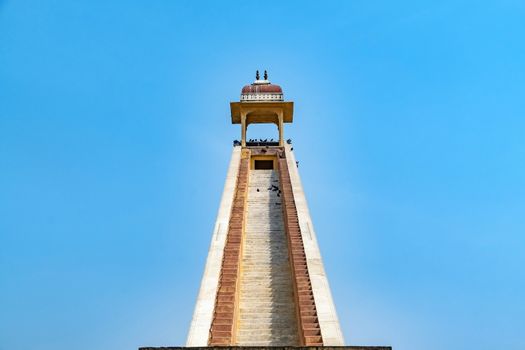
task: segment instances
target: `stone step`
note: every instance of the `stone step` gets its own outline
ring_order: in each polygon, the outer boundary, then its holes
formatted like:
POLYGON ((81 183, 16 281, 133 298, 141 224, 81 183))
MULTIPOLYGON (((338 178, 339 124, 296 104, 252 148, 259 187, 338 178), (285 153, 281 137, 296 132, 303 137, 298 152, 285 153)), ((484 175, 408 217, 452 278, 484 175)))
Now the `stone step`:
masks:
POLYGON ((264 307, 252 308, 239 308, 240 315, 240 319, 251 320, 255 320, 263 318, 268 318, 270 319, 278 317, 288 320, 295 320, 295 314, 293 314, 296 308, 290 308, 284 307, 278 308, 264 307))
POLYGON ((273 333, 271 332, 262 332, 258 330, 239 331, 237 339, 241 340, 244 339, 250 339, 253 341, 273 341, 288 342, 297 339, 297 335, 288 335, 291 333, 297 333, 297 331, 293 329, 282 329, 282 331, 273 333))
POLYGON ((277 315, 270 313, 262 313, 257 315, 243 315, 243 317, 239 317, 239 324, 246 325, 250 324, 252 328, 260 324, 269 324, 278 325, 282 327, 293 327, 297 326, 295 319, 295 315, 293 318, 287 317, 279 317, 277 315), (251 322, 251 320, 256 320, 256 322, 251 322), (295 321, 290 324, 290 320, 295 321))
POLYGON ((250 260, 255 262, 258 263, 266 261, 282 260, 286 260, 288 259, 288 255, 284 253, 277 253, 265 251, 261 251, 255 252, 251 251, 249 248, 245 248, 247 249, 244 249, 245 254, 243 257, 243 261, 248 262, 247 260, 250 260))
POLYGON ((253 277, 243 277, 243 279, 246 283, 253 284, 272 284, 287 285, 291 286, 292 285, 292 281, 287 276, 285 277, 281 277, 270 276, 266 277, 259 277, 261 278, 253 277), (257 282, 260 281, 260 283, 257 282))
POLYGON ((257 266, 263 263, 268 263, 266 264, 275 263, 285 264, 288 260, 288 255, 280 254, 282 253, 276 254, 272 253, 268 254, 268 252, 253 252, 248 248, 244 248, 244 253, 247 254, 243 257, 242 261, 246 263, 246 265, 251 266, 257 266))
MULTIPOLYGON (((279 233, 283 232, 284 224, 276 222, 269 223, 264 221, 270 220, 269 215, 265 218, 259 218, 255 219, 256 221, 252 218, 252 222, 248 223, 250 219, 250 217, 247 218, 246 228, 245 231, 249 233, 252 232, 256 233, 258 229, 264 229, 264 233, 275 235, 278 231, 279 233)), ((273 219, 275 218, 270 218, 273 219)))
POLYGON ((249 307, 262 308, 285 308, 283 307, 289 308, 290 306, 289 304, 276 301, 274 302, 257 302, 253 300, 247 300, 249 301, 244 301, 240 303, 239 307, 242 309, 243 308, 249 307))
POLYGON ((284 323, 288 325, 292 324, 294 325, 296 324, 295 319, 287 318, 283 318, 279 319, 273 314, 262 314, 260 315, 247 314, 239 316, 239 325, 243 325, 252 324, 250 325, 265 324, 271 325, 274 327, 283 326, 280 322, 284 323))
POLYGON ((247 329, 239 331, 238 335, 242 337, 245 336, 251 336, 259 338, 267 337, 271 337, 272 335, 279 336, 283 338, 294 338, 297 336, 294 334, 290 334, 289 331, 295 331, 298 329, 291 327, 281 327, 277 329, 264 329, 262 327, 253 329, 247 329))
POLYGON ((243 346, 291 346, 298 345, 297 336, 286 336, 288 337, 280 336, 275 338, 271 337, 271 338, 259 336, 249 336, 245 336, 237 337, 237 344, 243 346))
POLYGON ((259 290, 264 291, 266 287, 269 289, 277 287, 292 287, 294 282, 285 277, 267 276, 262 276, 260 277, 241 278, 245 283, 240 285, 240 290, 247 290, 254 291, 259 290), (256 282, 261 281, 261 284, 256 282))
POLYGON ((240 346, 246 346, 267 347, 283 347, 296 346, 296 342, 295 341, 293 342, 289 340, 278 340, 272 341, 274 340, 268 341, 259 341, 241 338, 241 339, 237 341, 237 345, 240 346))
POLYGON ((264 347, 277 346, 282 347, 297 346, 297 342, 296 338, 280 338, 282 337, 268 339, 260 337, 255 338, 253 337, 241 337, 237 339, 237 346, 251 346, 264 347))
POLYGON ((242 271, 247 272, 253 271, 254 272, 262 272, 262 270, 257 270, 266 268, 269 275, 290 274, 289 262, 287 258, 267 258, 259 257, 259 258, 251 260, 256 262, 256 265, 243 266, 242 271))
POLYGON ((278 244, 276 243, 287 245, 287 241, 283 241, 281 237, 277 237, 282 231, 275 229, 275 230, 272 229, 260 232, 254 231, 245 231, 250 234, 250 237, 246 237, 242 242, 247 242, 261 244, 278 244))
MULTIPOLYGON (((268 278, 261 278, 259 279, 245 279, 243 280, 247 283, 245 284, 249 284, 253 287, 262 288, 268 287, 267 288, 286 287, 292 287, 292 284, 293 285, 291 281, 286 279, 268 278), (257 281, 262 281, 258 284, 257 281)), ((240 290, 251 290, 245 288, 241 286, 240 290)), ((253 290, 253 288, 250 289, 253 290)))
POLYGON ((270 283, 272 282, 282 284, 292 285, 292 280, 287 276, 272 276, 262 275, 262 274, 258 276, 257 275, 253 276, 253 275, 244 276, 240 277, 248 284, 257 283, 257 281, 261 281, 265 283, 270 283))
MULTIPOLYGON (((243 322, 247 323, 248 318, 253 324, 257 324, 259 322, 252 322, 254 320, 274 320, 278 317, 280 317, 276 315, 277 312, 282 313, 289 313, 295 309, 283 308, 272 308, 258 307, 260 308, 244 309, 244 317, 239 320, 244 320, 243 322)), ((285 317, 281 316, 281 319, 286 321, 295 324, 295 316, 285 317)))
POLYGON ((249 279, 264 277, 278 279, 283 279, 287 280, 292 281, 291 276, 287 276, 290 274, 290 269, 287 262, 277 264, 267 264, 268 270, 264 271, 265 265, 259 263, 257 267, 242 267, 242 278, 249 279))
MULTIPOLYGON (((288 310, 295 310, 292 304, 292 307, 285 305, 276 306, 266 305, 254 305, 256 306, 241 304, 243 305, 239 305, 239 309, 246 313, 247 315, 253 313, 257 313, 257 315, 252 315, 251 318, 262 318, 276 316, 275 312, 279 311, 288 310)), ((288 319, 295 319, 295 314, 292 318, 292 316, 281 317, 288 319)))
POLYGON ((275 288, 271 286, 242 286, 240 290, 245 296, 255 295, 256 292, 258 296, 259 295, 276 296, 288 295, 292 296, 293 295, 293 291, 285 290, 275 290, 275 288))
POLYGON ((244 266, 242 268, 242 275, 245 277, 249 277, 255 275, 267 274, 268 276, 281 275, 288 275, 290 271, 290 267, 288 261, 284 260, 280 263, 264 264, 259 263, 258 265, 244 266))
POLYGON ((255 297, 252 292, 244 292, 246 293, 241 293, 241 296, 244 297, 243 303, 245 299, 247 302, 260 300, 261 298, 265 298, 269 300, 277 301, 278 300, 287 299, 293 297, 293 294, 289 293, 279 292, 281 293, 263 293, 259 294, 255 297))
MULTIPOLYGON (((259 257, 267 259, 270 258, 288 258, 288 254, 287 254, 283 252, 277 252, 270 250, 272 249, 266 250, 266 249, 258 251, 254 251, 251 247, 245 246, 243 251, 247 254, 242 258, 246 261, 248 257, 249 258, 255 257, 259 257)), ((279 249, 283 250, 286 249, 282 246, 276 246, 275 249, 279 249)))
POLYGON ((275 274, 280 272, 288 274, 291 270, 290 269, 290 264, 288 260, 284 258, 280 259, 282 261, 275 261, 278 259, 265 259, 260 260, 255 263, 250 262, 250 265, 246 264, 243 267, 242 271, 246 272, 249 271, 257 272, 266 271, 275 274))
MULTIPOLYGON (((246 234, 251 234, 248 237, 256 239, 260 239, 273 237, 280 234, 284 231, 284 227, 276 224, 271 225, 248 225, 245 230, 246 234)), ((287 241, 282 241, 285 242, 287 241)))
POLYGON ((288 256, 286 255, 281 255, 267 254, 264 252, 259 252, 255 253, 247 253, 243 259, 242 261, 246 262, 249 260, 250 262, 257 263, 257 265, 264 263, 271 264, 269 263, 277 262, 282 263, 288 261, 288 256))
POLYGON ((281 296, 293 296, 293 291, 285 289, 289 288, 279 288, 283 290, 276 290, 276 286, 272 286, 268 285, 264 286, 260 285, 261 286, 245 286, 241 287, 240 291, 244 296, 248 297, 262 295, 266 296, 271 297, 270 300, 274 300, 274 298, 281 296))
MULTIPOLYGON (((288 263, 288 257, 286 256, 266 256, 261 253, 262 254, 254 255, 250 255, 250 264, 256 263, 258 267, 259 266, 263 266, 268 268, 268 270, 270 270, 273 265, 283 266, 288 263)), ((247 262, 247 260, 243 258, 242 262, 247 262)), ((278 272, 276 271, 269 271, 271 272, 278 272)), ((255 265, 250 265, 253 266, 255 265)))
MULTIPOLYGON (((292 295, 287 293, 283 293, 285 294, 261 294, 256 298, 251 297, 251 295, 241 294, 244 298, 244 299, 240 304, 240 305, 247 306, 251 305, 251 303, 256 302, 262 298, 269 299, 267 300, 277 301, 290 298, 292 297, 292 295)), ((272 305, 270 301, 268 305, 272 305)))
POLYGON ((289 296, 287 295, 293 296, 293 290, 286 290, 289 288, 279 288, 283 290, 278 290, 274 287, 292 287, 290 286, 273 286, 267 285, 265 286, 261 285, 256 286, 244 286, 240 288, 240 292, 244 294, 247 297, 259 295, 272 296, 289 296))
POLYGON ((262 240, 259 242, 244 242, 244 248, 245 252, 255 253, 260 252, 270 252, 276 255, 288 256, 287 245, 280 242, 273 242, 262 240), (261 245, 266 247, 262 248, 260 247, 261 245))
POLYGON ((245 244, 244 246, 244 250, 246 253, 253 254, 270 254, 270 256, 289 256, 287 251, 285 251, 287 247, 286 245, 278 244, 280 245, 267 246, 267 247, 256 250, 257 248, 256 247, 261 245, 263 244, 245 244))
POLYGON ((290 324, 296 324, 294 322, 290 323, 290 319, 282 320, 274 320, 270 318, 259 318, 256 323, 252 322, 247 322, 244 320, 240 320, 238 324, 242 326, 243 330, 253 330, 258 329, 256 330, 272 329, 272 327, 277 327, 285 329, 289 329, 298 330, 294 326, 290 326, 290 324))
POLYGON ((286 296, 288 295, 293 296, 293 292, 286 290, 292 288, 292 284, 268 283, 262 283, 250 288, 245 287, 241 287, 240 290, 243 295, 248 296, 250 294, 254 295, 267 296, 273 296, 271 295, 280 296, 286 296), (257 293, 257 290, 261 290, 261 292, 257 293))
POLYGON ((270 228, 263 231, 251 230, 245 230, 245 233, 250 235, 250 238, 246 238, 242 241, 247 245, 251 244, 264 245, 259 248, 264 248, 265 245, 282 245, 288 247, 287 241, 283 241, 282 239, 274 236, 280 235, 282 231, 277 229, 270 228))
MULTIPOLYGON (((292 289, 292 284, 279 284, 281 283, 273 284, 267 283, 259 285, 246 287, 241 287, 240 291, 243 295, 251 300, 258 296, 265 296, 269 297, 268 302, 276 301, 276 298, 280 296, 294 296, 293 291, 287 289, 292 289)), ((289 300, 285 300, 286 303, 290 302, 289 300)), ((241 302, 243 300, 238 300, 241 302)))

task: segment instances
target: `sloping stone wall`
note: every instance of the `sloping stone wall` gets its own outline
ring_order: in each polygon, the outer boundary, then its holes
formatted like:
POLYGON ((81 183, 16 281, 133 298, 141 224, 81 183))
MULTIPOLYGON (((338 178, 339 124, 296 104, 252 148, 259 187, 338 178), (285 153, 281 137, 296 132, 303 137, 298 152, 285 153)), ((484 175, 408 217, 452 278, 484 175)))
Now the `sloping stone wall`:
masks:
POLYGON ((221 274, 219 278, 219 285, 217 293, 213 318, 210 332, 209 345, 214 346, 235 344, 236 324, 238 309, 239 277, 240 271, 240 261, 242 254, 242 242, 245 223, 245 210, 249 176, 250 154, 249 150, 243 149, 241 157, 235 195, 232 208, 221 269, 221 274))

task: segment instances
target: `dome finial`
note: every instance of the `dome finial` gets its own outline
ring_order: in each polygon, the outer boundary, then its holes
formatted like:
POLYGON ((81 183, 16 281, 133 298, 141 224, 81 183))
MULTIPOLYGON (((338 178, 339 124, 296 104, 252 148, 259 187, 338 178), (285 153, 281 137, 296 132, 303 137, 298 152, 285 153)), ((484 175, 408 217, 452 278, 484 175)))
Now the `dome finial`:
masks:
POLYGON ((259 72, 260 71, 256 70, 256 80, 259 80, 260 78, 259 72))
POLYGON ((268 80, 268 74, 266 69, 264 72, 264 80, 268 80))

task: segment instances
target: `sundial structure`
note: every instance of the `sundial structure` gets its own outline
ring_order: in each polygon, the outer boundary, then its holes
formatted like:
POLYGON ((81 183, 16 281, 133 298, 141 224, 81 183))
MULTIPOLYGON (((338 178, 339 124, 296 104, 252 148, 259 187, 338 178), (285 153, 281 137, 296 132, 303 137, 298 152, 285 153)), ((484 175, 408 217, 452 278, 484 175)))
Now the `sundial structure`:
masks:
MULTIPOLYGON (((266 71, 262 80, 257 73, 255 82, 242 88, 240 102, 231 102, 231 122, 241 126, 241 141, 235 141, 200 289, 185 347, 323 347, 344 346, 344 341, 320 253, 291 144, 283 140, 284 123, 293 123, 293 102, 284 100, 282 88, 269 82, 266 71), (278 140, 246 140, 246 131, 249 125, 257 123, 274 123, 279 132, 278 140)), ((366 349, 367 347, 344 347, 348 349, 366 349)), ((387 347, 375 347, 372 349, 391 349, 387 347)))

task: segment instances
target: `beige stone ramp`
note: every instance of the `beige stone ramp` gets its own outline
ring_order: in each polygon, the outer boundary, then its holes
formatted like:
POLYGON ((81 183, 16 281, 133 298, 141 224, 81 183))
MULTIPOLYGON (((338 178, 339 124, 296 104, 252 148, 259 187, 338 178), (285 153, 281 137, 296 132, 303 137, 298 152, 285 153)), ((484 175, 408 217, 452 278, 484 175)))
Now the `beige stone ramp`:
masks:
POLYGON ((273 185, 279 187, 279 176, 274 170, 250 170, 246 223, 243 252, 241 264, 241 272, 239 308, 239 318, 237 331, 236 344, 244 346, 299 346, 298 332, 291 273, 289 262, 287 241, 284 228, 281 199, 278 195, 278 191, 267 190, 273 185))

